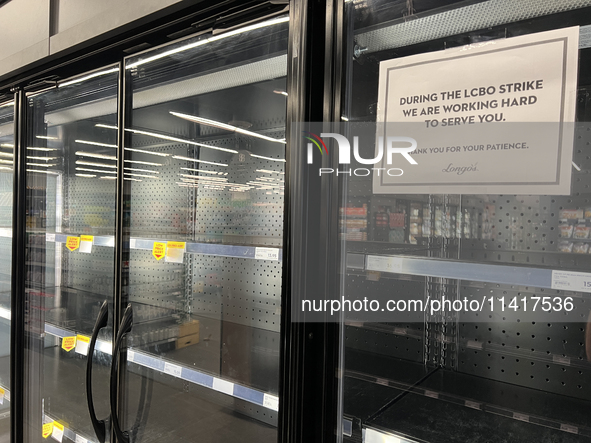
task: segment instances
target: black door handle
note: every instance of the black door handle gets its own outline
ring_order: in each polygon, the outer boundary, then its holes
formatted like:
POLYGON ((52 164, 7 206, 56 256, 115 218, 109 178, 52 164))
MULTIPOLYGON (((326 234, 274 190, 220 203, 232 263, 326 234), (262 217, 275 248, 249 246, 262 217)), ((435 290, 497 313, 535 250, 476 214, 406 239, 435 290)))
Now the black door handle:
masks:
POLYGON ((126 333, 130 332, 133 324, 133 316, 131 304, 128 304, 127 308, 125 309, 118 333, 117 335, 113 352, 113 357, 111 366, 110 385, 110 401, 111 415, 113 424, 113 428, 119 442, 124 443, 129 443, 129 433, 121 429, 117 414, 117 390, 118 386, 117 379, 117 374, 119 363, 119 352, 123 337, 126 333))
POLYGON ((106 435, 106 422, 108 418, 104 420, 98 420, 95 412, 92 395, 92 372, 93 356, 99 330, 107 326, 108 320, 108 306, 107 301, 104 301, 97 317, 89 345, 87 356, 86 379, 86 393, 88 409, 93 427, 100 443, 104 443, 106 435))

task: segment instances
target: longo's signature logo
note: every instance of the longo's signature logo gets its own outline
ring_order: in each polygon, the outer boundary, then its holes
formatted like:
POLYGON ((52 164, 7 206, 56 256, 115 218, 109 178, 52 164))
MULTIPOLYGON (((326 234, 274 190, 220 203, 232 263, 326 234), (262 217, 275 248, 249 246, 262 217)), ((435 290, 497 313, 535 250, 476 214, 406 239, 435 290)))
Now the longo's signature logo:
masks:
MULTIPOLYGON (((385 164, 389 166, 393 164, 394 154, 402 155, 412 166, 418 164, 410 154, 417 148, 417 143, 415 139, 409 137, 391 136, 386 137, 385 149, 384 146, 384 137, 378 137, 376 157, 371 159, 365 159, 360 156, 359 149, 359 137, 353 136, 353 155, 357 163, 365 165, 375 165, 382 162, 384 155, 386 160, 385 164), (399 146, 402 144, 407 146, 399 146)), ((328 155, 328 149, 322 138, 329 137, 335 139, 338 149, 338 157, 339 163, 344 165, 351 164, 351 146, 349 140, 343 135, 336 133, 321 133, 320 136, 304 130, 304 138, 310 141, 307 145, 307 164, 313 164, 314 152, 314 145, 320 151, 321 155, 328 155)), ((328 174, 366 176, 370 175, 372 170, 379 176, 382 173, 392 176, 401 176, 405 172, 400 168, 373 168, 360 168, 344 170, 335 170, 332 168, 319 168, 319 175, 328 174)))

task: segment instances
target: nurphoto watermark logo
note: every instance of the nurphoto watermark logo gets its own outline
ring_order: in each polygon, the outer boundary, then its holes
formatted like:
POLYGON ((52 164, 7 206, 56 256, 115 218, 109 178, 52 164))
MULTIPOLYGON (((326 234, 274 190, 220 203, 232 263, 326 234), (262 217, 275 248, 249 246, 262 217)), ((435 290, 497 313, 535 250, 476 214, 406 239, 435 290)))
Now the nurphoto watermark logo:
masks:
MULTIPOLYGON (((342 175, 369 176, 373 170, 376 175, 386 174, 392 177, 403 176, 404 170, 399 167, 391 167, 400 154, 410 165, 418 165, 417 161, 410 155, 419 146, 414 138, 398 136, 378 136, 374 151, 375 158, 363 158, 360 154, 359 136, 353 136, 353 150, 348 138, 341 134, 332 132, 316 134, 306 131, 302 131, 305 139, 310 141, 307 145, 307 164, 313 164, 315 147, 323 155, 329 155, 328 149, 322 138, 331 138, 336 142, 339 165, 351 165, 351 151, 356 162, 363 165, 374 165, 381 164, 388 167, 365 167, 341 170, 332 168, 319 168, 319 175, 330 174, 342 175)), ((375 139, 370 143, 375 144, 375 139)))

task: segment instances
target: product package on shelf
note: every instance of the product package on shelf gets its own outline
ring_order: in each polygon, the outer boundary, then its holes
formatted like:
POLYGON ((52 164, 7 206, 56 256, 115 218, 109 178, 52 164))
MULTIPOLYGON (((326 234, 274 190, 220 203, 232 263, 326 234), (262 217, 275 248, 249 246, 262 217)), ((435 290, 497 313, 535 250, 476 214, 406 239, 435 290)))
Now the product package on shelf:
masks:
POLYGON ((356 241, 367 241, 367 205, 364 204, 362 207, 339 207, 339 236, 341 240, 356 241))
POLYGON ((558 252, 568 253, 585 254, 590 253, 591 231, 591 208, 564 208, 559 211, 559 222, 558 229, 560 240, 557 247, 558 252))

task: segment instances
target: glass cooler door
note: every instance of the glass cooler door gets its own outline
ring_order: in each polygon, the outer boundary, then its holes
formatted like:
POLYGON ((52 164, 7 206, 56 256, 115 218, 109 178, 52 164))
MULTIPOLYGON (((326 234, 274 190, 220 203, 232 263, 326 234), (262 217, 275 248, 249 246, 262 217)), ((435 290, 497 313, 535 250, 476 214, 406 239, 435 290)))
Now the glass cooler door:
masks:
POLYGON ((347 300, 378 300, 382 309, 367 313, 345 311, 343 330, 343 442, 582 442, 591 439, 588 411, 591 405, 590 249, 591 215, 591 88, 589 32, 591 1, 512 2, 501 0, 458 2, 357 0, 345 3, 348 24, 346 82, 342 128, 351 141, 371 124, 373 129, 359 136, 361 159, 376 158, 379 136, 410 137, 418 145, 396 144, 384 148, 380 174, 365 162, 340 163, 343 194, 339 217, 343 269, 341 293, 347 300))
POLYGON ((48 90, 28 96, 26 162, 26 286, 25 403, 26 441, 37 442, 50 437, 59 441, 109 441, 108 430, 102 425, 91 422, 87 401, 87 370, 92 370, 95 415, 98 421, 107 419, 109 412, 107 387, 109 382, 114 288, 114 251, 117 163, 117 133, 100 129, 97 124, 117 124, 117 108, 118 66, 110 66, 61 83, 48 90), (89 349, 93 343, 95 348, 91 358, 89 349))
POLYGON ((10 340, 12 251, 13 184, 14 122, 14 101, 0 103, 0 249, 3 253, 0 259, 0 441, 9 441, 10 437, 10 340))
MULTIPOLYGON (((121 403, 113 426, 121 441, 153 442, 274 441, 277 437, 279 350, 285 148, 286 90, 288 17, 279 17, 223 33, 204 34, 126 59, 125 71, 127 80, 124 174, 124 278, 121 328, 116 341, 114 372, 122 368, 121 403)), ((116 133, 117 126, 100 124, 95 126, 107 135, 116 133)))

